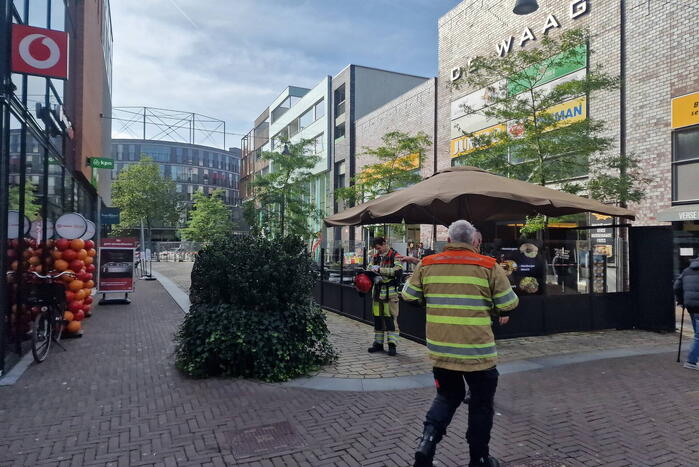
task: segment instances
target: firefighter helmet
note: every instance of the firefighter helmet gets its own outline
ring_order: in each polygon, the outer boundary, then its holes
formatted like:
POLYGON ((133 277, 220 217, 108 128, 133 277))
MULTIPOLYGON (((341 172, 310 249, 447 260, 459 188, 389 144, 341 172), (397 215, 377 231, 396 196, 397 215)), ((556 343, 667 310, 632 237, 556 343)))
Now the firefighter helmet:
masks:
POLYGON ((354 283, 356 290, 360 293, 366 293, 370 291, 373 285, 373 282, 369 275, 365 273, 360 273, 355 276, 354 283))

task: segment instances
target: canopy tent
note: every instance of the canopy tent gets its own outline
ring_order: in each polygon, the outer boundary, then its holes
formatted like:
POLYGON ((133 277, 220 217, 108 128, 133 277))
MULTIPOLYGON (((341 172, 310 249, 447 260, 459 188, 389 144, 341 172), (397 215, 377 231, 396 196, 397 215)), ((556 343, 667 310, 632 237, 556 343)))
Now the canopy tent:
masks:
POLYGON ((328 217, 324 220, 327 226, 348 226, 387 223, 432 224, 448 225, 456 220, 463 219, 475 222, 518 219, 528 215, 542 214, 549 216, 559 216, 584 212, 593 212, 632 220, 636 218, 633 211, 519 180, 502 177, 474 167, 452 167, 440 171, 420 182, 407 188, 393 192, 328 217))

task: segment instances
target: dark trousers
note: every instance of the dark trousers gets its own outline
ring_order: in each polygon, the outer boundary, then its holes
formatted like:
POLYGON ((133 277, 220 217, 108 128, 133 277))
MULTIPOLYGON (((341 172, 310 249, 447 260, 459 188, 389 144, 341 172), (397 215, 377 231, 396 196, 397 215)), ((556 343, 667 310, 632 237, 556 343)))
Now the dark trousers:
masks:
POLYGON ((469 445, 471 461, 474 461, 482 457, 487 458, 489 454, 489 444, 494 414, 494 396, 496 391, 499 373, 495 367, 483 371, 467 372, 454 371, 434 367, 433 372, 437 389, 437 394, 429 411, 426 416, 425 426, 433 426, 439 431, 439 440, 445 434, 455 412, 466 396, 466 383, 470 391, 468 422, 468 428, 466 438, 469 445))

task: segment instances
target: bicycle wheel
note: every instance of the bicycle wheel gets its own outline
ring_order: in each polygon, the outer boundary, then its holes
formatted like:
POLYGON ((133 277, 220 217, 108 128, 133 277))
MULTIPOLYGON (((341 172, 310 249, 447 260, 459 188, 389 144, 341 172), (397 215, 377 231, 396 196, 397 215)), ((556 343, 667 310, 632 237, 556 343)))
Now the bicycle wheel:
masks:
POLYGON ((48 355, 50 348, 53 335, 53 327, 54 323, 52 319, 51 315, 47 310, 38 314, 34 321, 32 332, 32 352, 34 359, 38 364, 44 361, 48 355))

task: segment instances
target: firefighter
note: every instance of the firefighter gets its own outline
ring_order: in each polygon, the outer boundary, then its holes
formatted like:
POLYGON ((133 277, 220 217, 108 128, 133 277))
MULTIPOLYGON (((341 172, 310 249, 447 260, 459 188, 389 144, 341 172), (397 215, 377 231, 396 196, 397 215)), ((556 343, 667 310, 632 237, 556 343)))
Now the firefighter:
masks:
POLYGON ((480 240, 474 227, 468 221, 460 220, 450 224, 447 245, 443 252, 423 258, 402 291, 402 297, 408 301, 424 300, 426 305, 426 336, 428 353, 433 362, 433 371, 437 394, 426 416, 423 434, 415 454, 415 467, 432 466, 437 443, 441 440, 456 411, 466 396, 466 384, 470 391, 467 439, 471 459, 469 466, 499 467, 500 462, 489 454, 489 444, 494 412, 494 398, 499 374, 496 368, 497 357, 490 313, 494 307, 501 325, 509 321, 509 312, 517 307, 519 301, 503 271, 494 258, 480 255, 475 245, 480 240))
POLYGON ((369 353, 384 352, 384 341, 388 340, 388 355, 395 356, 399 333, 397 321, 399 311, 398 290, 403 270, 402 265, 396 258, 397 252, 391 248, 383 237, 374 237, 372 245, 376 252, 372 259, 370 270, 378 274, 376 278, 372 293, 373 298, 372 305, 372 310, 374 318, 374 343, 368 350, 369 353))

